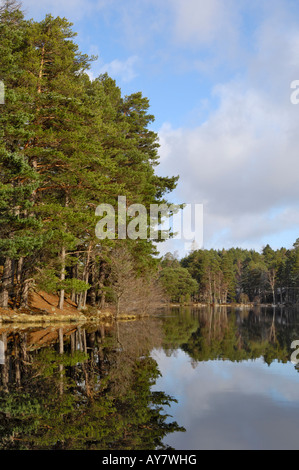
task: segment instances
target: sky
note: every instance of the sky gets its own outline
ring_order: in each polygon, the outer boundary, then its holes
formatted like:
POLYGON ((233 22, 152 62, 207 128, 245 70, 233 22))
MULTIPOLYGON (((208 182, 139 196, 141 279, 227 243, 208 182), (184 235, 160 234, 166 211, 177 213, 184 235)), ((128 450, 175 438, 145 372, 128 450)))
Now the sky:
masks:
MULTIPOLYGON (((180 176, 177 188, 169 197, 170 202, 203 205, 203 225, 194 236, 197 248, 216 249, 238 247, 260 251, 268 243, 275 249, 282 247, 290 248, 299 236, 299 173, 298 142, 299 106, 295 86, 299 76, 299 0, 58 0, 22 0, 26 17, 40 20, 48 13, 66 18, 73 23, 73 31, 77 32, 76 42, 83 53, 99 56, 91 65, 90 75, 93 79, 105 71, 115 80, 124 96, 139 91, 150 100, 150 113, 156 117, 151 127, 158 134, 160 143, 160 164, 155 171, 162 176, 180 176)), ((162 243, 161 252, 176 251, 183 257, 190 249, 190 244, 181 239, 162 243)))

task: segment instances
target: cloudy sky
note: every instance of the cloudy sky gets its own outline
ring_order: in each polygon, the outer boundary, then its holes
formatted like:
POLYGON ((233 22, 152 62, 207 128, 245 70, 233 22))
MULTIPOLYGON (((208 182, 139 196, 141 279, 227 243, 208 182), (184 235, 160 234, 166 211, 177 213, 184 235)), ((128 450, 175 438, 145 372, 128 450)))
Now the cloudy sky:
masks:
MULTIPOLYGON (((152 128, 159 134, 161 163, 157 171, 162 175, 181 175, 178 187, 172 195, 172 201, 203 205, 203 247, 219 249, 235 246, 260 250, 268 243, 274 248, 290 247, 299 236, 299 148, 298 143, 299 105, 290 97, 295 91, 290 84, 299 78, 299 0, 63 0, 22 0, 26 16, 40 20, 47 13, 57 16, 64 16, 74 23, 73 30, 78 33, 76 40, 82 52, 98 55, 98 60, 92 64, 91 76, 95 77, 106 70, 116 81, 124 96, 140 90, 150 100, 151 112, 156 118, 152 128)), ((166 243, 162 251, 178 249, 182 255, 186 247, 183 242, 166 243)))

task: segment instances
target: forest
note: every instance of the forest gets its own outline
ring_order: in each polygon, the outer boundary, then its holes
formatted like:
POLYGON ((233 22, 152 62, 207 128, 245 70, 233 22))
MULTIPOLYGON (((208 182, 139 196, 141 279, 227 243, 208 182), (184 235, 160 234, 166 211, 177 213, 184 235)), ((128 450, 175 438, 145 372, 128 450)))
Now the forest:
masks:
POLYGON ((298 304, 299 296, 299 238, 290 249, 282 248, 274 250, 268 244, 260 252, 253 250, 234 248, 218 250, 210 249, 192 250, 188 255, 179 261, 172 253, 165 255, 162 261, 163 268, 161 274, 164 285, 175 302, 193 302, 222 305, 237 303, 244 304, 253 303, 257 304, 286 305, 298 304))
POLYGON ((95 212, 100 203, 116 207, 119 195, 126 199, 127 205, 141 204, 148 210, 151 204, 168 204, 168 196, 176 187, 179 176, 160 177, 156 172, 159 162, 159 138, 150 128, 155 118, 150 112, 150 102, 140 91, 123 97, 120 87, 106 73, 92 80, 88 72, 95 58, 80 52, 74 39, 76 35, 67 19, 48 15, 41 21, 25 19, 21 5, 15 0, 6 0, 0 8, 0 35, 1 49, 0 80, 4 87, 4 101, 0 108, 0 308, 24 309, 29 306, 31 292, 45 292, 57 295, 57 307, 62 311, 67 297, 80 310, 87 307, 100 309, 109 304, 116 305, 116 312, 126 309, 144 312, 152 305, 162 301, 216 304, 248 303, 293 304, 298 303, 299 273, 299 238, 291 249, 273 249, 268 245, 260 252, 242 248, 193 250, 181 260, 169 252, 161 259, 157 246, 160 240, 138 238, 133 240, 116 235, 116 239, 97 239, 95 231, 99 218, 95 212))
POLYGON ((176 187, 178 176, 160 177, 155 173, 159 162, 157 134, 149 128, 155 117, 149 113, 149 100, 139 92, 124 96, 114 80, 105 73, 92 80, 88 73, 92 61, 96 59, 80 52, 70 23, 65 18, 46 16, 42 21, 26 20, 20 6, 15 0, 3 2, 0 11, 0 34, 1 50, 0 79, 4 85, 5 101, 0 107, 0 260, 1 269, 0 308, 27 308, 32 291, 54 292, 58 298, 58 308, 62 310, 67 296, 81 309, 88 305, 101 307, 108 301, 115 303, 118 311, 122 303, 133 291, 140 311, 156 291, 159 261, 155 240, 106 239, 98 241, 95 232, 97 222, 96 209, 99 204, 116 205, 119 196, 125 197, 128 206, 134 203, 142 204, 146 209, 152 204, 167 203, 166 195, 176 187))

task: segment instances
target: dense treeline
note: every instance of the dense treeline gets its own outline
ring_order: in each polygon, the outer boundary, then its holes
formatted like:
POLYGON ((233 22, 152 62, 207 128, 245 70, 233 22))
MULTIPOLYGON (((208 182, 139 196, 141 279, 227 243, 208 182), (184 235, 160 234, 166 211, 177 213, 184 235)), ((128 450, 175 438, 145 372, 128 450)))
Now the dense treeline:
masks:
POLYGON ((140 203, 148 209, 150 204, 168 202, 163 198, 176 187, 177 177, 158 177, 154 171, 159 162, 157 136, 149 127, 155 117, 148 113, 149 101, 139 92, 123 97, 115 81, 105 74, 92 81, 87 72, 93 58, 81 53, 73 39, 75 35, 66 19, 47 15, 42 21, 26 20, 19 5, 13 0, 2 3, 0 11, 0 37, 1 47, 0 80, 5 84, 5 104, 0 106, 0 261, 1 268, 0 307, 27 307, 30 290, 39 289, 58 294, 60 310, 64 305, 65 295, 69 295, 78 307, 102 305, 107 298, 116 300, 118 310, 122 299, 128 298, 128 289, 145 294, 152 290, 149 285, 155 277, 157 263, 155 242, 146 240, 98 240, 95 235, 95 228, 99 218, 94 214, 98 205, 106 203, 117 207, 118 196, 126 196, 127 204, 140 203))
MULTIPOLYGON (((178 269, 187 271, 192 280, 197 282, 197 287, 189 282, 189 286, 193 286, 190 292, 193 301, 213 304, 242 303, 253 302, 257 303, 286 304, 298 303, 299 299, 299 238, 294 244, 292 249, 283 248, 275 250, 268 245, 260 252, 238 248, 233 248, 226 250, 195 250, 179 262, 171 253, 165 256, 163 262, 165 273, 170 271, 174 277, 178 269)), ((175 283, 173 279, 170 286, 166 280, 165 285, 170 294, 175 283)), ((174 300, 178 300, 180 291, 176 290, 175 295, 170 295, 174 300)))

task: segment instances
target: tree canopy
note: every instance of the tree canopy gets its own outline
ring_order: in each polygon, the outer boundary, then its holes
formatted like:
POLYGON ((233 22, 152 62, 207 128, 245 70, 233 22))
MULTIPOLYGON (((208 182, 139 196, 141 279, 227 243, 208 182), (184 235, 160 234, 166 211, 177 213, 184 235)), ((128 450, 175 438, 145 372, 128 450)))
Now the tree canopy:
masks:
POLYGON ((0 10, 0 28, 1 54, 0 77, 5 86, 5 104, 0 106, 0 218, 1 222, 0 263, 2 267, 2 280, 0 290, 0 307, 27 307, 30 288, 43 289, 59 295, 59 308, 63 310, 65 298, 68 294, 80 309, 87 301, 92 305, 103 303, 111 285, 109 261, 120 244, 132 259, 132 267, 135 277, 149 278, 157 268, 156 241, 140 237, 135 240, 121 237, 117 230, 114 240, 96 238, 95 228, 99 218, 96 214, 96 207, 101 204, 116 206, 119 196, 125 197, 128 205, 141 204, 147 209, 153 204, 166 203, 165 195, 175 188, 178 177, 159 177, 155 170, 159 162, 159 150, 158 135, 149 128, 155 117, 149 113, 150 101, 139 92, 124 97, 114 80, 105 73, 92 80, 87 73, 93 58, 79 51, 72 25, 67 19, 48 15, 41 21, 26 20, 19 5, 14 0, 5 2, 0 10))

